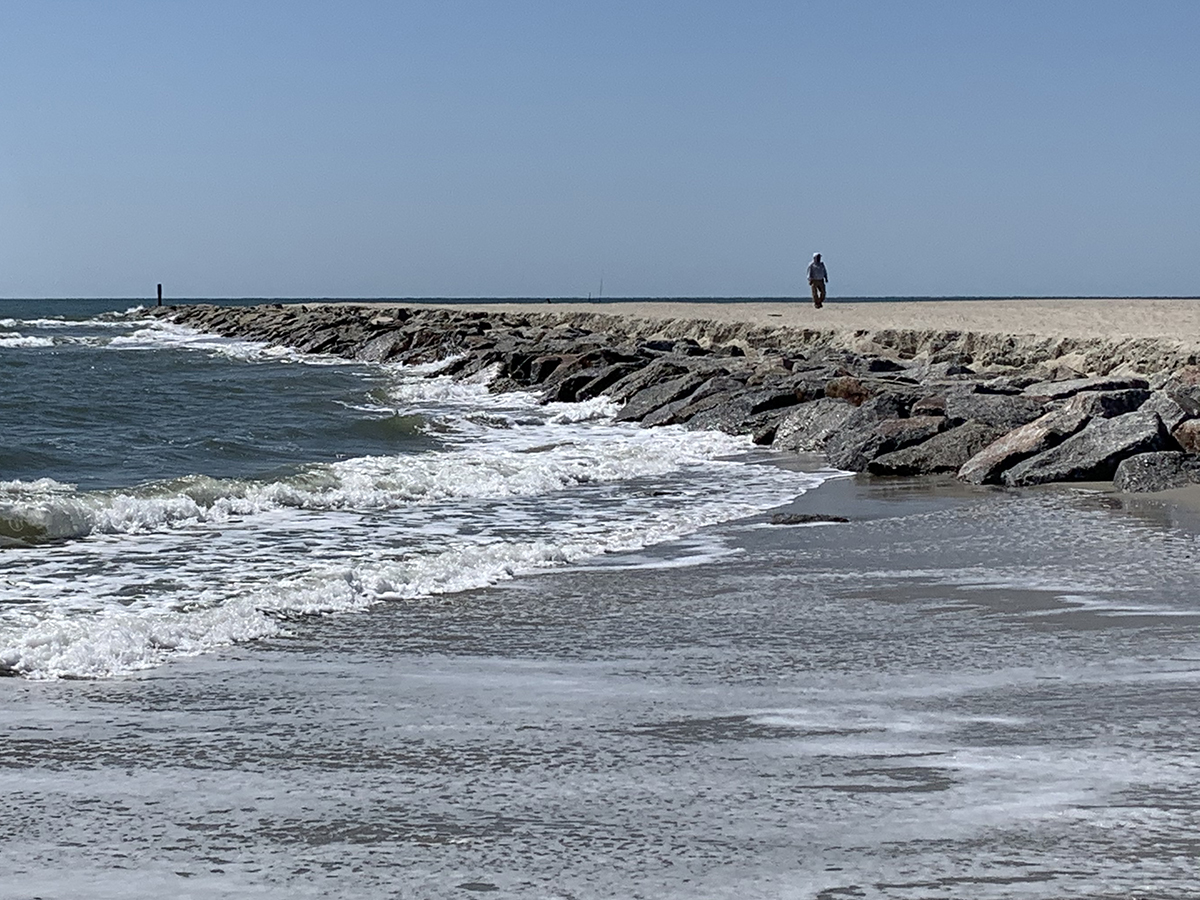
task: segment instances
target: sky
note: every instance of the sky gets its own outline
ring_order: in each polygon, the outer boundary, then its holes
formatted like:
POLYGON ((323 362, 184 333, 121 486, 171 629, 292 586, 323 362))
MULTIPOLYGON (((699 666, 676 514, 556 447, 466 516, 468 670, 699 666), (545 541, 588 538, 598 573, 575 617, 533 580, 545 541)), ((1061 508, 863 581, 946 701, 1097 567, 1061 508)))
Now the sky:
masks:
POLYGON ((1200 2, 1024 0, 773 2, 754 0, 446 0, 405 2, 0 0, 0 298, 149 297, 161 281, 165 297, 587 297, 788 297, 806 294, 805 267, 817 250, 827 262, 832 296, 1200 296, 1200 2))

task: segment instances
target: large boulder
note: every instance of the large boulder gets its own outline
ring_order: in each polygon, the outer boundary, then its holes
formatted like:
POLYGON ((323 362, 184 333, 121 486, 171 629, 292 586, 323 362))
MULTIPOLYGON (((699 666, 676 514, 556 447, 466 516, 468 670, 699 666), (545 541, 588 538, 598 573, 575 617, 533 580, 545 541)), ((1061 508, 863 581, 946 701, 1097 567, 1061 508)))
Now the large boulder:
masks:
POLYGON ((1120 461, 1132 455, 1164 449, 1169 439, 1161 421, 1155 413, 1140 411, 1109 419, 1095 419, 1082 430, 1051 449, 1018 464, 1004 473, 1003 481, 1010 486, 1025 486, 1060 481, 1107 480, 1112 478, 1120 461))
POLYGON ((1189 414, 1173 399, 1164 391, 1154 391, 1140 408, 1157 414, 1163 422, 1167 430, 1172 432, 1182 423, 1190 418, 1189 414))
POLYGON ((1114 486, 1121 491, 1132 492, 1153 492, 1177 488, 1200 480, 1200 467, 1197 463, 1197 457, 1190 457, 1178 451, 1161 451, 1137 454, 1121 461, 1114 476, 1114 486))
POLYGON ((563 363, 563 356, 555 354, 534 356, 529 362, 527 376, 529 383, 536 384, 541 384, 547 381, 558 367, 563 363))
POLYGON ((946 428, 948 420, 942 416, 921 416, 906 418, 893 418, 880 421, 870 428, 856 429, 845 429, 826 445, 826 453, 830 463, 838 468, 853 471, 864 471, 872 460, 884 454, 926 441, 946 428))
POLYGON ((698 403, 711 397, 718 396, 723 396, 727 398, 731 395, 743 392, 746 388, 744 377, 740 378, 727 374, 717 374, 708 379, 690 395, 689 400, 693 403, 698 403))
POLYGON ((1066 399, 1084 391, 1114 391, 1130 389, 1146 389, 1150 385, 1145 379, 1134 377, 1092 377, 1037 382, 1026 387, 1023 392, 1027 396, 1049 400, 1066 399))
POLYGON ((811 452, 823 450, 830 437, 841 429, 857 408, 850 403, 839 399, 822 398, 799 406, 789 411, 777 427, 772 447, 779 450, 797 452, 811 452))
POLYGON ((666 381, 649 385, 632 396, 616 416, 618 421, 639 421, 658 408, 688 396, 707 380, 704 376, 689 372, 666 381))
POLYGON ((968 422, 949 430, 941 432, 921 443, 880 455, 868 463, 867 470, 873 474, 902 476, 909 475, 950 473, 958 471, 968 459, 995 439, 1000 433, 995 427, 976 422, 968 422))
POLYGON ((1017 395, 959 391, 948 393, 946 400, 946 415, 954 424, 975 421, 1003 430, 1011 430, 1034 420, 1045 412, 1045 405, 1042 401, 1017 395))
POLYGON ((679 357, 655 359, 613 384, 606 393, 612 399, 618 403, 624 403, 639 392, 654 385, 674 378, 690 370, 679 357))
POLYGON ((1024 460, 1042 453, 1083 429, 1091 420, 1099 407, 1093 396, 1082 394, 1073 397, 1060 407, 1032 421, 1003 434, 965 461, 957 474, 958 478, 972 484, 1000 483, 1003 472, 1024 460))
POLYGON ((612 365, 592 367, 580 370, 555 381, 543 392, 543 401, 577 402, 587 400, 600 395, 610 386, 639 368, 633 363, 617 363, 612 365))
POLYGON ((1110 418, 1135 411, 1143 406, 1152 397, 1149 390, 1137 388, 1106 391, 1082 391, 1073 395, 1067 402, 1076 402, 1094 417, 1110 418))
MULTIPOLYGON (((747 392, 743 380, 725 375, 716 375, 707 380, 688 395, 659 407, 641 420, 643 425, 651 427, 662 425, 686 423, 689 419, 705 411, 730 404, 736 397, 747 392)), ((739 408, 738 415, 748 415, 748 404, 744 404, 739 408)))
MULTIPOLYGON (((906 410, 904 404, 894 395, 884 395, 870 398, 852 411, 839 428, 830 435, 825 444, 826 456, 832 461, 833 457, 852 459, 857 455, 857 450, 866 445, 875 426, 882 421, 903 417, 906 410)), ((860 471, 865 465, 865 460, 861 460, 858 468, 852 471, 860 471)))
POLYGON ((684 413, 692 404, 692 398, 689 396, 667 403, 648 413, 639 422, 644 427, 657 427, 667 425, 680 424, 688 418, 684 413))
POLYGON ((770 444, 773 439, 779 422, 786 413, 782 410, 755 411, 757 391, 745 391, 738 394, 713 395, 695 403, 692 397, 687 398, 684 406, 674 412, 675 419, 684 423, 689 430, 717 430, 732 434, 751 434, 758 444, 770 444))
MULTIPOLYGON (((557 355, 555 364, 546 363, 544 369, 539 368, 539 374, 545 374, 540 381, 544 401, 573 398, 575 389, 569 388, 562 391, 561 386, 569 380, 574 380, 576 387, 592 377, 608 364, 602 357, 594 353, 571 352, 557 355)), ((518 381, 534 381, 532 375, 534 363, 543 355, 529 353, 524 361, 518 356, 513 357, 508 375, 518 381)))
POLYGON ((1200 366, 1187 366, 1175 373, 1164 386, 1165 392, 1186 412, 1189 417, 1200 417, 1200 366))
POLYGON ((781 405, 793 405, 797 403, 805 403, 825 397, 826 393, 827 373, 818 373, 810 371, 806 371, 778 380, 768 380, 762 386, 763 388, 788 392, 795 398, 793 402, 781 405))
POLYGON ((385 362, 407 347, 411 337, 404 331, 397 330, 378 335, 356 349, 356 359, 372 362, 385 362))

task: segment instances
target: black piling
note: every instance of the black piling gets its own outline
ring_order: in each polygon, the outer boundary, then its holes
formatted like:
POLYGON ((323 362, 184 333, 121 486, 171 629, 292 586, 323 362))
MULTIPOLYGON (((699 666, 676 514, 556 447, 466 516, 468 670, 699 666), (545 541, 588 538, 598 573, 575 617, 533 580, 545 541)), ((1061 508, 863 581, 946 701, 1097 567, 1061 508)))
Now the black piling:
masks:
POLYGON ((157 286, 157 305, 161 307, 162 303, 162 285, 160 282, 157 286))

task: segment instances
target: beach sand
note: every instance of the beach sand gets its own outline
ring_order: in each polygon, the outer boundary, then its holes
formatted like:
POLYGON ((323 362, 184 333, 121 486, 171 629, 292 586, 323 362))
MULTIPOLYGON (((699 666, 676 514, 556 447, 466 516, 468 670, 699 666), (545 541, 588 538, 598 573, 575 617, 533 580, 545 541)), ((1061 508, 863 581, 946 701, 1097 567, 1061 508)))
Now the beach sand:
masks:
MULTIPOLYGON (((840 301, 834 296, 818 311, 807 298, 790 301, 707 302, 703 300, 625 300, 530 303, 453 304, 453 308, 509 312, 595 313, 634 318, 703 320, 770 327, 809 328, 840 331, 869 331, 897 329, 976 332, 986 334, 1036 335, 1045 337, 1160 338, 1200 342, 1200 299, 1067 299, 860 301, 840 301)), ((418 307, 450 304, 399 302, 403 306, 418 307)))

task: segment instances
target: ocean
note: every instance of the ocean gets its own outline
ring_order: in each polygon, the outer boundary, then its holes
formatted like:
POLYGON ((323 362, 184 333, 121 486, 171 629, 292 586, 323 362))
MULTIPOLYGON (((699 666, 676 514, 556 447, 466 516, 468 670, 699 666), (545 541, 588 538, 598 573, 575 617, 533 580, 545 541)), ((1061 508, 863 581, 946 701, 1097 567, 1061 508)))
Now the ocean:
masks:
POLYGON ((848 477, 815 458, 777 455, 727 435, 619 425, 609 401, 543 405, 531 394, 489 394, 484 378, 456 383, 429 367, 406 368, 311 356, 138 318, 128 302, 1 301, 0 322, 0 673, 0 768, 8 824, 0 850, 0 887, 5 898, 445 898, 951 898, 1200 897, 1200 662, 1197 528, 1184 511, 1086 488, 1006 492, 931 480, 848 477), (844 524, 772 525, 777 512, 846 516, 844 524))

